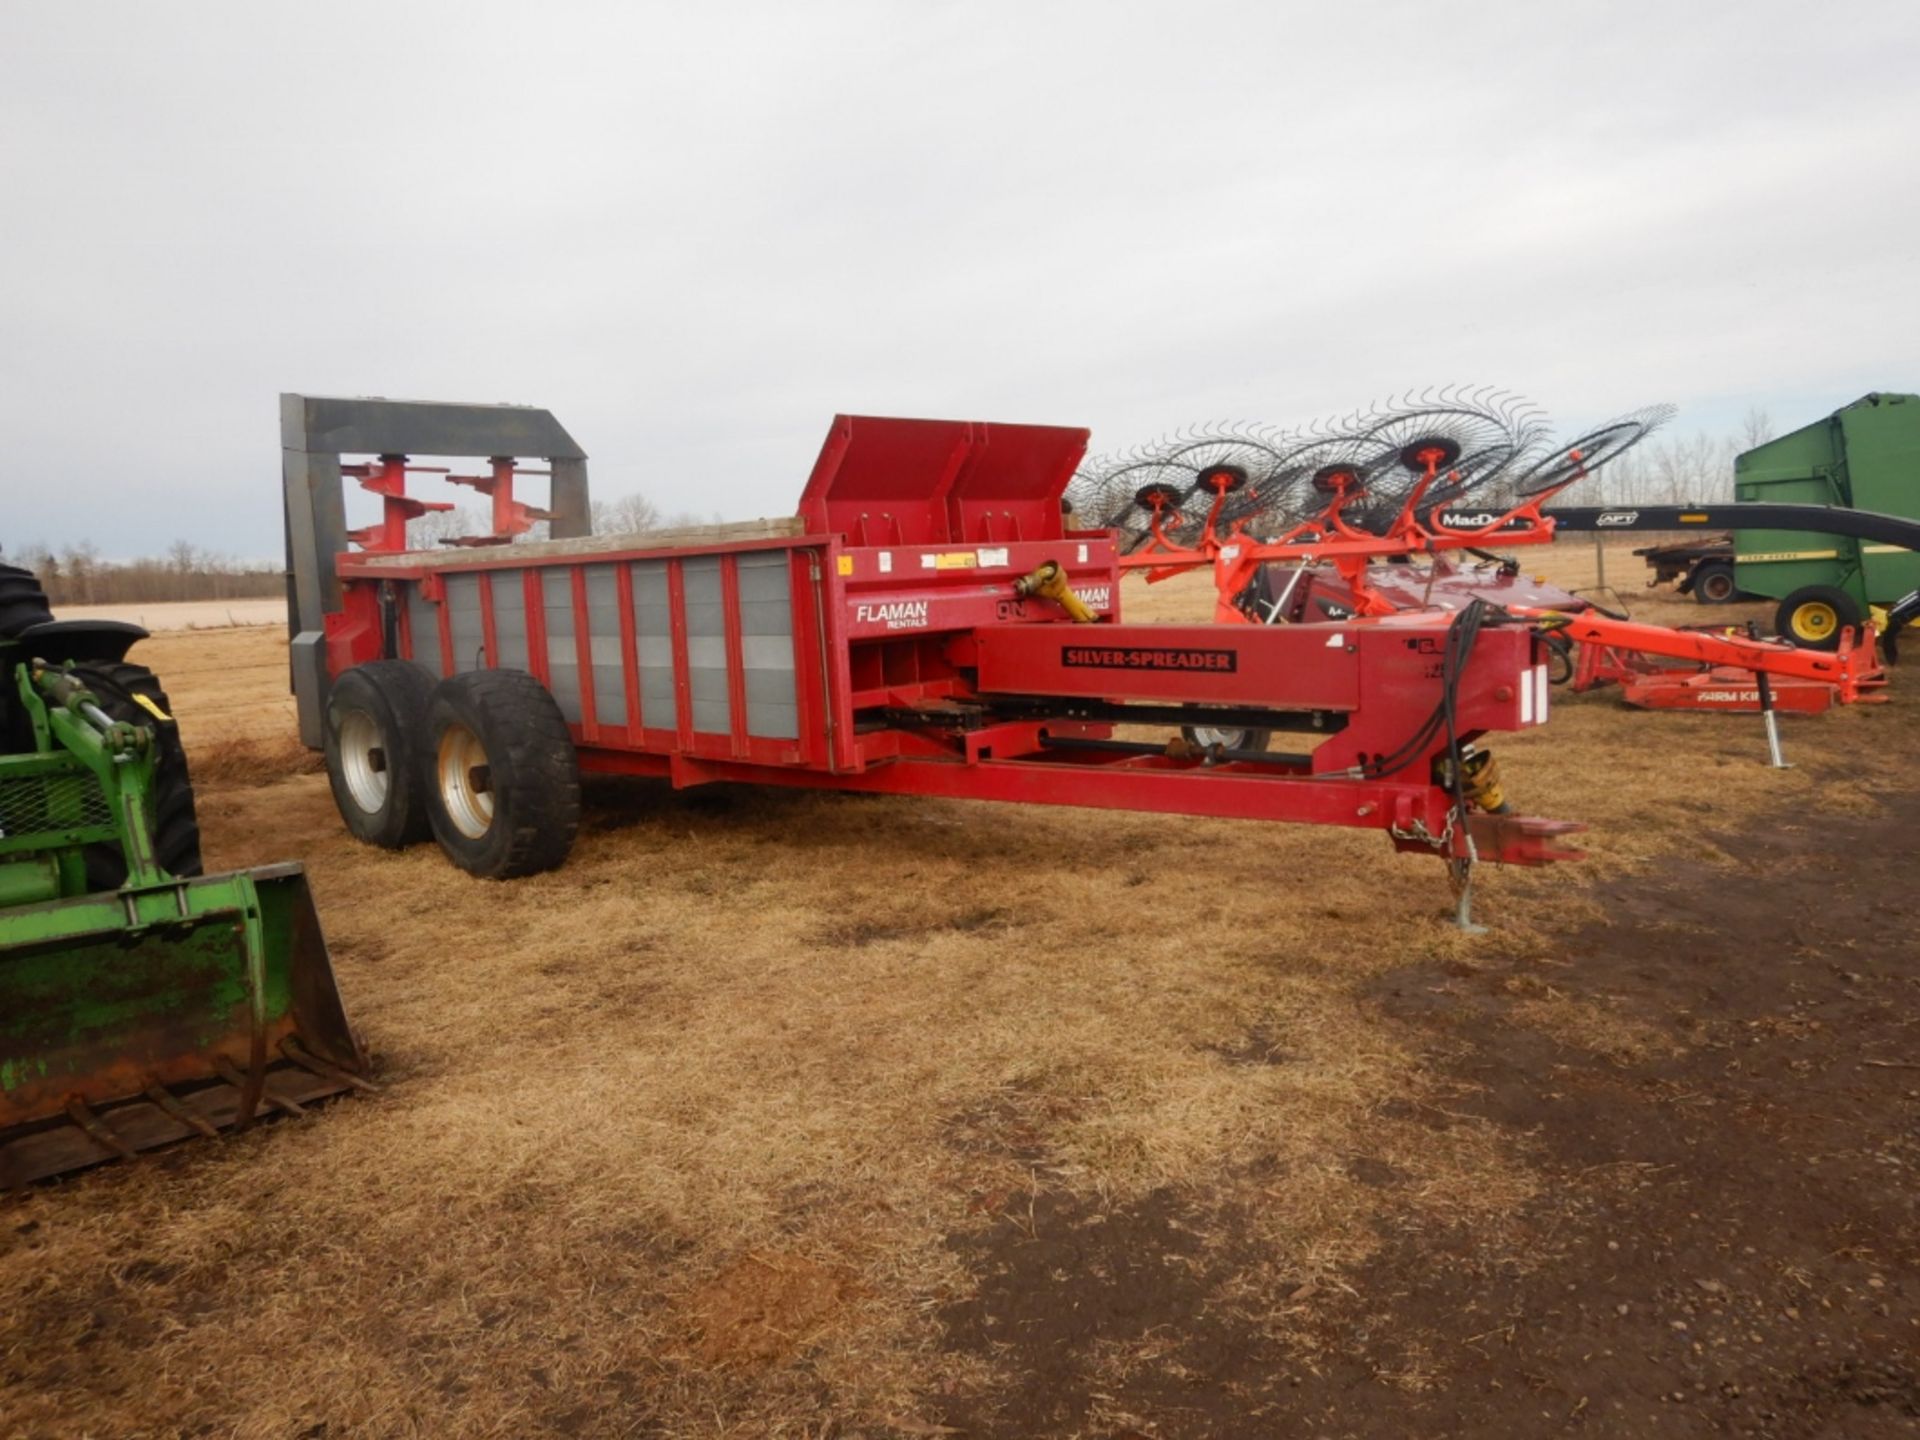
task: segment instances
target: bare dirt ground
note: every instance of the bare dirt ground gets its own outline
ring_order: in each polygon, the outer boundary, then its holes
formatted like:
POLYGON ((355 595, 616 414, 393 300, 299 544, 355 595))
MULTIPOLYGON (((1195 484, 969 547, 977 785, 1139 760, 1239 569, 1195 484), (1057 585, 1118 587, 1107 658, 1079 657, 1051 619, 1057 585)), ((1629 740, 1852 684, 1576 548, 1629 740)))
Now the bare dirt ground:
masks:
MULTIPOLYGON (((1787 722, 1791 772, 1766 770, 1757 720, 1629 713, 1604 695, 1558 699, 1552 724, 1498 746, 1520 808, 1589 823, 1585 865, 1484 875, 1477 940, 1453 931, 1439 868, 1366 833, 904 799, 596 785, 575 856, 561 873, 500 886, 466 880, 427 847, 394 856, 350 843, 314 766, 291 744, 282 631, 264 628, 160 635, 141 649, 168 680, 201 781, 210 864, 306 859, 350 1009, 373 1049, 383 1094, 0 1200, 0 1434, 11 1436, 1008 1436, 1899 1435, 1920 1425, 1918 926, 1913 886, 1920 710, 1915 697, 1787 722)), ((1136 619, 1205 614, 1206 587, 1184 581, 1126 597, 1136 619)), ((1561 584, 1591 580, 1590 544, 1525 558, 1561 584)), ((1671 601, 1635 612, 1693 621, 1701 607, 1671 601)))

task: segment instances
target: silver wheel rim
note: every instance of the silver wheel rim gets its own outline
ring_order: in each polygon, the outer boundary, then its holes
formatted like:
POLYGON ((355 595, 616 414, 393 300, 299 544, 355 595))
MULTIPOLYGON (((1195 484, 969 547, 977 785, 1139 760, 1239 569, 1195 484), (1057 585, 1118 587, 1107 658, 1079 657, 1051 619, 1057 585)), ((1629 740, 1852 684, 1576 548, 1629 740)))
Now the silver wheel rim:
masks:
POLYGON ((364 711, 352 710, 345 713, 340 726, 338 744, 342 774, 353 803, 366 814, 378 813, 386 805, 390 790, 389 774, 384 765, 377 766, 374 759, 376 752, 384 752, 379 726, 373 716, 364 711))
POLYGON ((1207 748, 1217 745, 1230 750, 1243 748, 1247 732, 1242 729, 1228 729, 1213 727, 1192 727, 1194 743, 1207 748))
POLYGON ((475 770, 489 765, 485 749, 477 736, 466 726, 455 722, 442 731, 437 750, 437 783, 444 810, 456 828, 466 837, 477 840, 483 838, 491 828, 495 812, 494 799, 490 789, 480 789, 475 782, 475 770))

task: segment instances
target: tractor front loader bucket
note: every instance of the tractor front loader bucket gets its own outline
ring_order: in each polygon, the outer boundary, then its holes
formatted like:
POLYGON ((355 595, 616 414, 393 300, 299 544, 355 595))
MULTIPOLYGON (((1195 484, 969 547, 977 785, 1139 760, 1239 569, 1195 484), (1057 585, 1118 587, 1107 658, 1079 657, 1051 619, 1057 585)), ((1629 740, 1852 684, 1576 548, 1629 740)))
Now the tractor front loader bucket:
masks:
POLYGON ((283 864, 22 905, 6 910, 0 929, 0 1190, 196 1136, 210 1136, 351 1088, 370 1089, 365 1055, 348 1024, 304 872, 298 864, 283 864))

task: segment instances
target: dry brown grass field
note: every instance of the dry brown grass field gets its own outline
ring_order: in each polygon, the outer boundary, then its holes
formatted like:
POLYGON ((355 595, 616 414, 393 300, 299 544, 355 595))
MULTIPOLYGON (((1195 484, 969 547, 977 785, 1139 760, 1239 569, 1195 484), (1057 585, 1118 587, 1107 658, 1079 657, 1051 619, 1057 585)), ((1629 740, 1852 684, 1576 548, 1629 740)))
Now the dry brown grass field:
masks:
MULTIPOLYGON (((1552 724, 1497 745, 1521 810, 1587 822, 1585 865, 1481 873, 1478 938, 1454 930, 1442 870, 1371 833, 911 799, 600 783, 565 869, 506 885, 468 880, 428 846, 393 855, 348 840, 318 768, 293 741, 282 629, 160 633, 136 653, 166 677, 199 778, 210 869, 295 857, 307 862, 349 1010, 370 1046, 382 1092, 0 1201, 0 1435, 25 1437, 1096 1436, 1727 1433, 1764 1391, 1758 1434, 1877 1434, 1917 1413, 1911 1212, 1874 1241, 1869 1184, 1850 1180, 1853 1108, 1875 1103, 1889 1196, 1912 1191, 1914 1089, 1911 913, 1833 857, 1911 847, 1918 697, 1786 722, 1791 771, 1767 770, 1758 719, 1632 713, 1604 694, 1557 698, 1552 724), (1805 1085, 1824 1137, 1748 1089, 1839 1037, 1793 995, 1735 1014, 1789 959, 1883 1004, 1805 1085), (1794 1206, 1800 1166, 1767 1185, 1737 1167, 1791 1144, 1866 1217, 1834 1258, 1830 1215, 1774 1232, 1754 1192, 1794 1206), (1684 1006, 1656 986, 1691 984, 1708 927, 1680 899, 1718 894, 1751 925, 1684 1006), (1856 1355, 1895 1364, 1866 1400, 1818 1367, 1856 1355), (1838 886, 1854 898, 1838 931, 1779 912, 1838 886), (1886 1044, 1887 1068, 1857 1069, 1856 1047, 1886 1044)), ((1204 617, 1211 593, 1197 578, 1126 593, 1133 619, 1204 617)), ((1532 573, 1589 584, 1594 550, 1586 543, 1523 559, 1532 573)), ((1618 547, 1609 576, 1633 600, 1638 566, 1618 547)), ((1691 621, 1700 607, 1669 599, 1636 612, 1691 621)))

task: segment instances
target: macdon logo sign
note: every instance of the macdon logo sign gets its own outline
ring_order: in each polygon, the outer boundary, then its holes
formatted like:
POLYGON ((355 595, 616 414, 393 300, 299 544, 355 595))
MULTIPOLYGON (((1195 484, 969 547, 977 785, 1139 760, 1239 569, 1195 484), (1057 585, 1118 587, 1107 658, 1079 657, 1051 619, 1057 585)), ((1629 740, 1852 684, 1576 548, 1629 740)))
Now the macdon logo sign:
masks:
POLYGON ((921 600, 856 605, 855 625, 883 624, 890 630, 927 627, 929 602, 921 600))
POLYGON ((1068 668, 1104 668, 1130 670, 1231 673, 1237 671, 1237 652, 1232 650, 1188 648, 1114 648, 1069 645, 1062 647, 1061 664, 1068 668))

